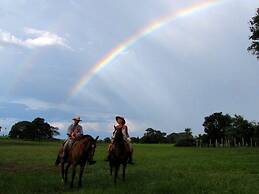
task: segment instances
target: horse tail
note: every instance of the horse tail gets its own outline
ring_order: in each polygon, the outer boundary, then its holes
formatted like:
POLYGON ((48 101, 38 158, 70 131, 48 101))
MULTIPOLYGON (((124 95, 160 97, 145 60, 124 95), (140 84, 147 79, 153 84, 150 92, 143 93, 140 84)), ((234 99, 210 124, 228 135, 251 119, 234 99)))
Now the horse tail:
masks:
POLYGON ((55 162, 55 166, 58 166, 59 165, 61 161, 60 154, 58 154, 55 162))
POLYGON ((63 143, 61 147, 62 148, 60 148, 55 162, 55 166, 58 166, 61 162, 62 158, 60 157, 62 157, 63 149, 63 143))

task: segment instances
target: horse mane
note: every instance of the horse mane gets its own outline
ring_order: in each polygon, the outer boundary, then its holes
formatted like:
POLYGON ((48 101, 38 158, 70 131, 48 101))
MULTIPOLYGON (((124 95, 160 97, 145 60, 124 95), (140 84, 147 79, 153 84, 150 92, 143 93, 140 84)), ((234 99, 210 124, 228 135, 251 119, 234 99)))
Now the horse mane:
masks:
POLYGON ((82 139, 83 138, 86 138, 92 140, 90 141, 94 141, 94 138, 90 135, 86 134, 88 135, 83 135, 82 139))
POLYGON ((90 144, 95 143, 95 140, 92 136, 88 135, 84 135, 82 136, 78 139, 78 143, 82 143, 86 145, 86 144, 90 144))

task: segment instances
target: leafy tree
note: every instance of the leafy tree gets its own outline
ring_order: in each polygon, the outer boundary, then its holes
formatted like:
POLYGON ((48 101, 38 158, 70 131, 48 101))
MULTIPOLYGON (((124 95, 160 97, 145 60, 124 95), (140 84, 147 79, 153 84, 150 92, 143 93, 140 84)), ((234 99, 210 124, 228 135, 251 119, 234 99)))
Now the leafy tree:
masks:
POLYGON ((202 145, 208 145, 209 143, 209 139, 207 134, 199 134, 197 138, 195 139, 202 145))
POLYGON ((54 136, 55 135, 59 135, 58 128, 56 128, 52 126, 51 126, 46 122, 45 121, 43 118, 35 118, 32 122, 35 132, 35 138, 50 138, 54 136))
POLYGON ((195 142, 195 139, 193 138, 191 128, 186 128, 183 133, 178 133, 178 138, 177 138, 175 146, 194 146, 195 142))
POLYGON ((253 129, 253 137, 255 142, 259 145, 259 123, 254 122, 252 123, 253 129))
POLYGON ((103 141, 106 143, 111 143, 111 139, 108 137, 106 137, 106 139, 105 137, 103 141))
POLYGON ((250 21, 250 30, 252 34, 252 35, 248 38, 252 41, 250 46, 248 47, 248 51, 249 51, 259 59, 259 9, 258 7, 256 14, 250 21))
POLYGON ((185 128, 185 133, 186 135, 190 135, 191 137, 192 133, 191 128, 185 128))
POLYGON ((42 118, 35 118, 32 122, 26 121, 22 121, 17 123, 13 125, 10 132, 9 131, 9 136, 12 138, 29 139, 33 139, 31 140, 38 139, 47 139, 51 138, 56 135, 59 135, 58 128, 54 127, 50 125, 42 118))
POLYGON ((140 143, 140 138, 138 137, 131 137, 132 144, 133 143, 140 143))
POLYGON ((155 130, 151 128, 147 128, 149 129, 146 129, 146 133, 144 135, 141 139, 141 142, 144 143, 166 143, 167 141, 166 137, 165 137, 166 135, 167 134, 158 130, 155 130))
POLYGON ((227 114, 225 115, 221 114, 223 113, 221 112, 217 113, 214 113, 211 115, 207 117, 205 117, 205 120, 203 124, 204 128, 204 132, 206 133, 208 137, 212 142, 214 144, 217 139, 219 141, 222 137, 224 140, 225 134, 225 133, 231 126, 232 120, 231 116, 227 114))
POLYGON ((167 137, 167 142, 170 143, 174 144, 175 143, 176 143, 179 138, 180 134, 179 136, 179 133, 172 133, 168 135, 167 135, 166 139, 167 137))
POLYGON ((51 137, 60 135, 59 130, 58 132, 59 128, 57 127, 50 126, 51 133, 51 137))
MULTIPOLYGON (((250 144, 251 140, 259 142, 259 128, 258 123, 254 122, 251 122, 245 119, 240 115, 234 115, 234 117, 232 117, 228 114, 224 115, 220 112, 221 113, 215 113, 207 117, 205 117, 205 120, 203 124, 206 135, 203 142, 208 144, 210 140, 212 144, 215 144, 215 140, 218 140, 218 142, 221 142, 221 139, 226 140, 232 145, 239 143, 245 143, 250 144)), ((199 139, 200 141, 200 136, 199 139)))
POLYGON ((247 143, 249 143, 251 138, 253 137, 254 127, 253 129, 253 124, 239 115, 235 115, 235 117, 233 119, 233 130, 235 131, 234 136, 239 141, 241 141, 242 138, 244 138, 244 141, 247 143))
POLYGON ((9 136, 12 138, 29 139, 33 139, 35 138, 35 134, 32 123, 28 121, 22 121, 20 122, 19 122, 13 125, 10 132, 9 131, 9 136))

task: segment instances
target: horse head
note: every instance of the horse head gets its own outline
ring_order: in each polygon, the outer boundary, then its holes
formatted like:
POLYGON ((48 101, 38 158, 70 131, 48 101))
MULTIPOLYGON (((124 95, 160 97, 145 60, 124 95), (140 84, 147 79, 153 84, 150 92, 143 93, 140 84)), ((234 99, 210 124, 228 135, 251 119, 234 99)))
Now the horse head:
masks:
POLYGON ((98 136, 94 139, 93 137, 89 136, 89 140, 88 151, 88 156, 89 156, 88 160, 92 160, 95 152, 97 140, 98 140, 99 136, 98 136))
POLYGON ((123 136, 122 129, 117 129, 114 137, 114 142, 116 143, 120 143, 124 142, 123 136))

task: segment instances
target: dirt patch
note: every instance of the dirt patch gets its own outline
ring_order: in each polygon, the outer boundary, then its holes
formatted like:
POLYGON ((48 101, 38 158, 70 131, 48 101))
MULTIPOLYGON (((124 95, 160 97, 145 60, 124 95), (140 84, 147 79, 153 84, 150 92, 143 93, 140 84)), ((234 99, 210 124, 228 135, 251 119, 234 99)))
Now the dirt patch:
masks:
POLYGON ((9 163, 7 164, 1 164, 0 171, 1 173, 5 172, 4 173, 8 172, 12 173, 16 173, 17 171, 16 167, 17 169, 17 164, 15 163, 9 163))

